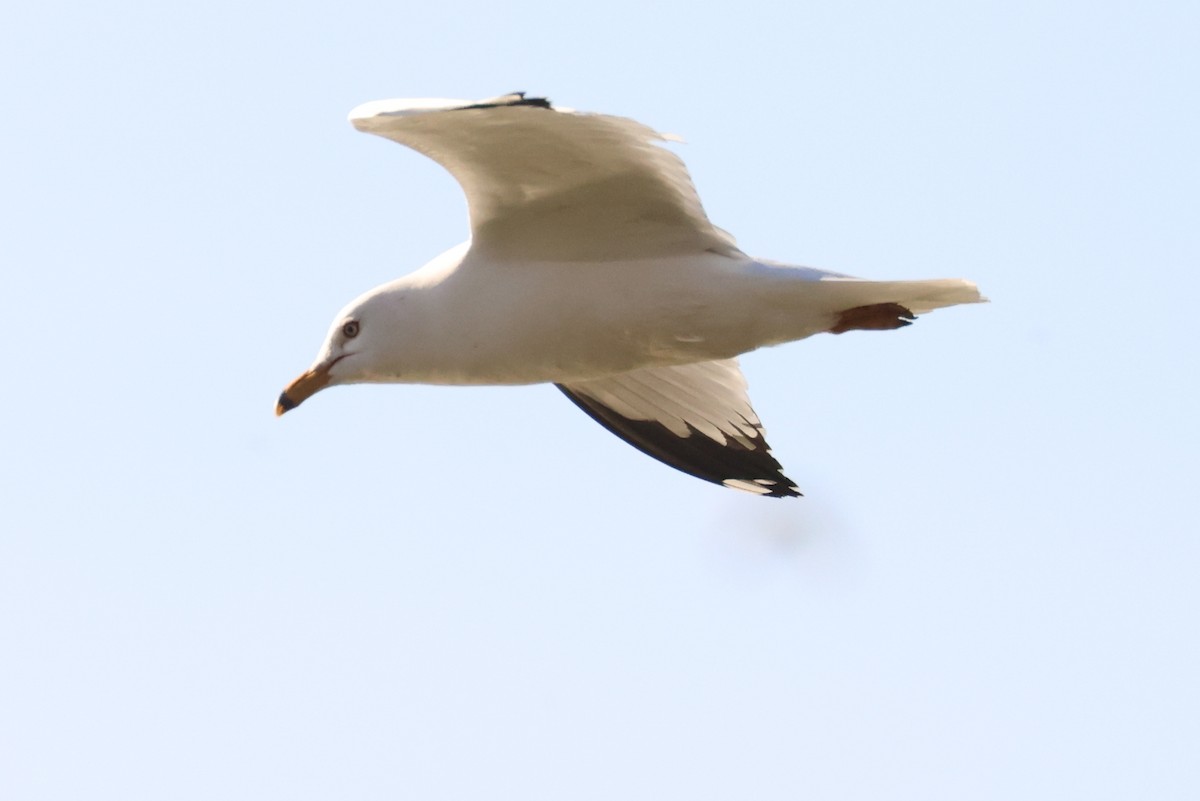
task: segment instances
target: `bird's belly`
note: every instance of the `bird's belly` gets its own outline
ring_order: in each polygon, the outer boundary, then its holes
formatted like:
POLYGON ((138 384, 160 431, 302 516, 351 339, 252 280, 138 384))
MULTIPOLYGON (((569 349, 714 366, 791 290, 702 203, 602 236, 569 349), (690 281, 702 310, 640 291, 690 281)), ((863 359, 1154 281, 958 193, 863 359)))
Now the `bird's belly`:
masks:
POLYGON ((432 383, 475 384, 517 384, 576 381, 642 368, 730 357, 760 345, 743 323, 738 292, 716 280, 701 280, 695 265, 606 265, 600 270, 584 265, 552 265, 543 271, 525 268, 482 291, 470 286, 458 295, 465 300, 452 313, 454 322, 441 327, 447 344, 430 373, 414 380, 432 383))
POLYGON ((411 377, 426 383, 464 384, 522 384, 577 381, 648 367, 702 361, 736 355, 726 350, 714 351, 707 338, 691 329, 681 329, 678 335, 658 327, 639 325, 593 325, 577 318, 557 326, 539 322, 514 321, 494 336, 484 332, 464 340, 455 350, 456 358, 442 360, 430 374, 411 377))

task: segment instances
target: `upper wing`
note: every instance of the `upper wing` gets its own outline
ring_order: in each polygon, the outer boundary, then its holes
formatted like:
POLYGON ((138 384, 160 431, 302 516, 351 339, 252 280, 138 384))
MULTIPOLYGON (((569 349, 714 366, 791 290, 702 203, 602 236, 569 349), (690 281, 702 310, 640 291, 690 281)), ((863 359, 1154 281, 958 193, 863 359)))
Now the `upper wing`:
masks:
POLYGON ((677 469, 704 480, 771 497, 797 496, 801 494, 769 451, 761 423, 749 403, 746 383, 735 359, 676 366, 643 369, 594 380, 555 385, 600 424, 641 451, 677 469))
POLYGON ((614 260, 706 251, 739 253, 731 237, 709 222, 682 160, 659 144, 666 138, 648 127, 628 118, 554 109, 547 100, 516 93, 484 101, 395 99, 371 102, 352 110, 350 120, 357 129, 388 138, 423 153, 446 168, 462 186, 469 205, 473 247, 524 260, 614 260))

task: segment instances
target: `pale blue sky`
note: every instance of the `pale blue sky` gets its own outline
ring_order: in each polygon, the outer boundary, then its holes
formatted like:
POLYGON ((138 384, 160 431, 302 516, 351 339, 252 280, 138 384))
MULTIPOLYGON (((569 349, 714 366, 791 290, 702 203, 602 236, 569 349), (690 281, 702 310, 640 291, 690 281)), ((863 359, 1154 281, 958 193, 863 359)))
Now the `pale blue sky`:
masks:
POLYGON ((578 9, 561 3, 213 3, 183 7, 136 3, 29 3, 8 8, 0 33, 0 233, 4 264, 0 470, 0 799, 118 801, 209 799, 973 799, 1192 799, 1200 796, 1200 625, 1196 307, 1200 294, 1200 8, 1194 3, 620 3, 578 9), (577 108, 623 114, 687 138, 681 147, 711 216, 752 254, 875 278, 971 277, 994 302, 939 312, 900 332, 824 337, 751 355, 742 362, 775 451, 807 497, 777 502, 715 488, 649 460, 605 432, 550 388, 356 387, 325 392, 280 421, 271 415, 277 392, 312 360, 333 314, 359 292, 415 268, 466 235, 465 207, 455 184, 434 165, 392 143, 354 133, 344 115, 359 102, 391 96, 485 97, 519 88, 577 108))

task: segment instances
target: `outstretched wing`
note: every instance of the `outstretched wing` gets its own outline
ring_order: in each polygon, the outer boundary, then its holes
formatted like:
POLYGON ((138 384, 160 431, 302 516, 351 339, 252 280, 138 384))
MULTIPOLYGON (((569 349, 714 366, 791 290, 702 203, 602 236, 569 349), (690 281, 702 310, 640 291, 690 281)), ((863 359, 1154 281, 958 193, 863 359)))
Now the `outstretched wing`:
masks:
POLYGON ((483 101, 398 99, 370 102, 351 111, 350 120, 357 129, 385 137, 425 154, 448 170, 461 185, 468 200, 473 247, 503 258, 556 261, 615 260, 703 252, 739 253, 731 237, 709 222, 683 162, 660 144, 666 137, 629 118, 552 108, 548 100, 517 93, 483 101))
POLYGON ((598 379, 556 385, 577 405, 608 430, 650 456, 692 476, 757 494, 780 498, 801 495, 769 450, 762 425, 749 402, 746 382, 735 359, 668 367, 649 368, 598 379))

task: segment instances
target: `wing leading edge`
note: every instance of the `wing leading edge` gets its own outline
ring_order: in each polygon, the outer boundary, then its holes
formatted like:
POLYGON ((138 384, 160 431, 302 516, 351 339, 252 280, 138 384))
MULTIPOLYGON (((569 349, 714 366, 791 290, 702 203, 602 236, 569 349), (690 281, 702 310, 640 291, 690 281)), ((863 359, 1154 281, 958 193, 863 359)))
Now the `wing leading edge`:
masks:
POLYGON ((413 99, 374 101, 352 110, 350 120, 358 130, 385 137, 428 156, 452 174, 467 195, 474 246, 502 258, 509 254, 521 260, 572 261, 620 260, 704 252, 739 253, 732 238, 709 222, 682 159, 661 145, 667 138, 633 119, 552 108, 549 101, 517 93, 481 101, 413 99))

